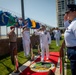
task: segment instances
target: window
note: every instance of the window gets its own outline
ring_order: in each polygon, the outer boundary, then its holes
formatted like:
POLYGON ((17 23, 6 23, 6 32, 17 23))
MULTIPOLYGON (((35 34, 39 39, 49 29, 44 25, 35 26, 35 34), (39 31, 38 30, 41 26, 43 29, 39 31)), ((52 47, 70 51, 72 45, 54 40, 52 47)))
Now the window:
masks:
POLYGON ((61 1, 62 9, 64 9, 64 1, 61 1))

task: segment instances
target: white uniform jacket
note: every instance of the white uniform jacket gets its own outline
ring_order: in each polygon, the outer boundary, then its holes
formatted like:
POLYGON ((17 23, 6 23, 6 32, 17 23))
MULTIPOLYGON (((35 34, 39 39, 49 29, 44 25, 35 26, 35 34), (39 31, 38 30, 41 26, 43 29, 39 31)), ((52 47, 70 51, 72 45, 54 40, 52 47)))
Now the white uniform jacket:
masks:
POLYGON ((42 31, 37 32, 39 31, 35 31, 35 35, 39 35, 40 37, 40 44, 46 44, 44 45, 49 44, 51 43, 51 37, 49 33, 50 32, 42 31))

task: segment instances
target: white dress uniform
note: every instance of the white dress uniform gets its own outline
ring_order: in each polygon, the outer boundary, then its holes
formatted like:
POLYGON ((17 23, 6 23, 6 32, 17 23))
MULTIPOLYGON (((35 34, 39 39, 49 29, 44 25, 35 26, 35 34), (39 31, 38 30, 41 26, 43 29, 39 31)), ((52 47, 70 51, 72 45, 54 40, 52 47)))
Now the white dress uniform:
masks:
POLYGON ((51 44, 51 36, 49 32, 47 32, 48 38, 48 44, 51 44))
POLYGON ((23 46, 24 52, 26 57, 27 56, 28 56, 30 52, 30 31, 26 31, 26 29, 22 34, 23 46))
POLYGON ((41 53, 41 61, 45 60, 44 59, 45 49, 46 51, 46 59, 50 58, 49 57, 49 45, 47 44, 50 44, 51 40, 50 34, 48 32, 44 31, 38 31, 40 32, 36 31, 35 30, 35 34, 40 36, 40 41, 41 53))
POLYGON ((55 37, 56 42, 56 46, 59 46, 60 44, 60 39, 61 35, 60 30, 55 30, 54 39, 55 37))

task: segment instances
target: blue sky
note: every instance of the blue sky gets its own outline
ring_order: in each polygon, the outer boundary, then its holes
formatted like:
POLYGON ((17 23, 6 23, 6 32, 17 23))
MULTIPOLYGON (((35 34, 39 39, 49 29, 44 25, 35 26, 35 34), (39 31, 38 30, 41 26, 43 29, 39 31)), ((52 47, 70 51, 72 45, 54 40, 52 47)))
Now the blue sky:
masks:
MULTIPOLYGON (((24 0, 24 6, 25 10, 24 8, 25 12, 25 18, 28 17, 37 21, 39 21, 46 24, 50 26, 52 26, 56 27, 57 26, 56 13, 56 0, 24 0)), ((12 14, 19 16, 21 16, 21 2, 20 4, 21 0, 0 0, 0 9, 4 10, 2 9, 10 11, 12 14)))

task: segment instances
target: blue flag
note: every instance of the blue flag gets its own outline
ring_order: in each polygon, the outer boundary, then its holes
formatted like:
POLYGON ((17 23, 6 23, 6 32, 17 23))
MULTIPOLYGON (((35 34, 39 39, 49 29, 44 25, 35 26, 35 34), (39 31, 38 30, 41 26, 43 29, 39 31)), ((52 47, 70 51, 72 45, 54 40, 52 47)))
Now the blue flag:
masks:
POLYGON ((8 19, 10 18, 7 17, 11 14, 7 12, 4 12, 0 11, 0 26, 4 26, 8 23, 8 19))

